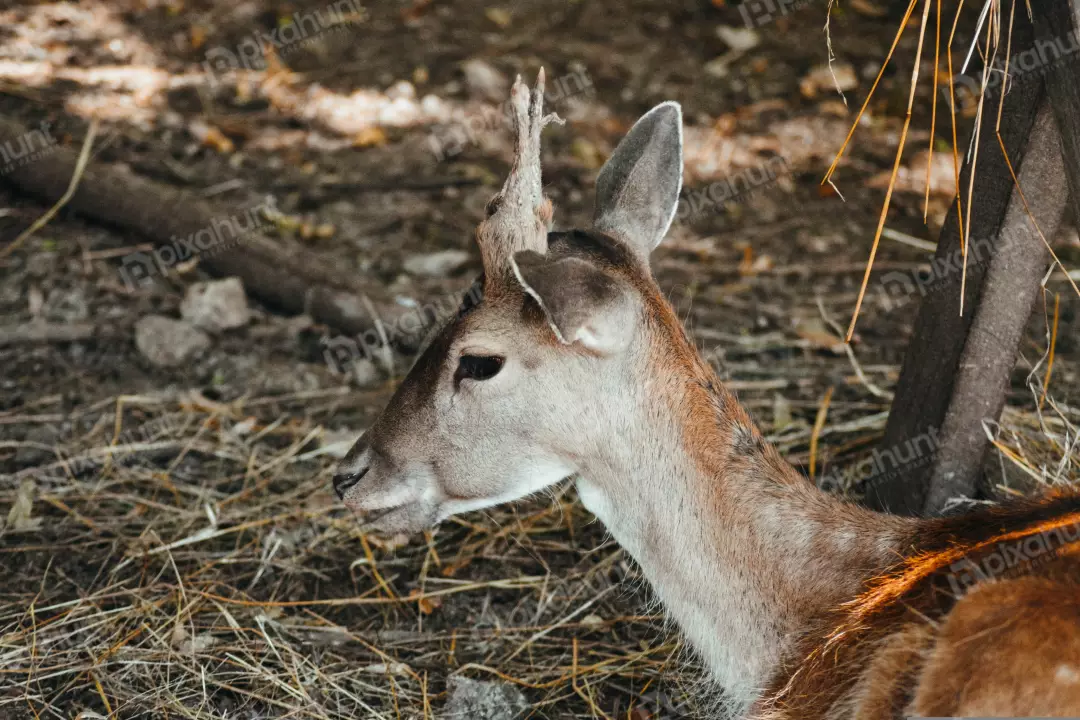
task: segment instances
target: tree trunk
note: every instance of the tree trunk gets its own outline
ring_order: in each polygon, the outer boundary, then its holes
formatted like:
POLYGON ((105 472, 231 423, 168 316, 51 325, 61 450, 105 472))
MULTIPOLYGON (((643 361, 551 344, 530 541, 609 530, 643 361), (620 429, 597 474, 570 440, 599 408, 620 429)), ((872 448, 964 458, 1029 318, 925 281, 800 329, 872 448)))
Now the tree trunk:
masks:
MULTIPOLYGON (((988 94, 982 118, 972 203, 963 315, 960 311, 962 269, 960 237, 961 218, 954 204, 941 233, 934 259, 935 277, 923 299, 906 352, 885 434, 878 451, 880 472, 867 481, 866 502, 877 509, 906 514, 921 514, 928 506, 931 478, 938 484, 933 493, 935 507, 939 498, 965 491, 979 471, 989 443, 982 430, 983 419, 995 420, 1002 404, 979 394, 980 411, 964 414, 958 410, 976 401, 966 394, 984 385, 1003 397, 1013 365, 1000 360, 1001 351, 1013 359, 1021 336, 1013 332, 1001 334, 989 318, 1003 307, 982 307, 986 276, 993 264, 988 258, 1003 246, 1026 242, 1042 262, 1041 242, 1002 236, 1009 210, 1020 202, 1010 173, 995 136, 999 95, 988 94), (963 467, 940 464, 964 437, 963 467), (991 343, 982 336, 988 331, 999 334, 991 343), (930 456, 910 451, 931 446, 930 456), (980 317, 979 329, 973 334, 973 323, 980 317), (948 419, 949 438, 942 440, 948 419), (959 382, 962 363, 966 381, 959 382), (980 375, 971 375, 975 368, 983 368, 980 375), (908 457, 898 460, 907 448, 908 457)), ((1030 164, 1045 162, 1045 152, 1036 152, 1037 159, 1028 162, 1030 136, 1046 92, 1041 76, 1032 72, 1007 87, 1001 123, 1001 135, 1014 169, 1021 175, 1031 174, 1030 164)), ((1034 47, 1033 27, 1018 10, 1012 37, 1014 57, 1034 47)), ((1011 286, 1037 286, 1045 267, 1036 272, 1036 263, 1009 269, 1011 286)), ((969 159, 961 172, 961 196, 965 201, 972 167, 969 159)), ((1018 303, 1015 297, 1009 301, 1024 314, 1031 310, 1027 293, 1018 303)), ((1011 259, 1019 252, 1018 245, 1007 253, 1011 259)), ((1056 227, 1057 215, 1049 225, 1056 227)), ((1001 298, 1000 288, 993 297, 1001 298)))

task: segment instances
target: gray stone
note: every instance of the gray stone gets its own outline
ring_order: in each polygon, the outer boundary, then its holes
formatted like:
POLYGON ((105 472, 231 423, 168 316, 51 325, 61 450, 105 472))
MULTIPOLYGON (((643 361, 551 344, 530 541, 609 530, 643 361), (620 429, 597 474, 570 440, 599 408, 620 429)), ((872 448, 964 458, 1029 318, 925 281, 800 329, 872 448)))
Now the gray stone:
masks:
POLYGON ((519 689, 514 686, 505 683, 489 681, 478 681, 463 677, 453 676, 448 681, 449 697, 440 716, 440 720, 514 720, 522 717, 529 708, 529 703, 519 689))
POLYGON ((436 252, 414 255, 405 260, 404 265, 405 270, 411 274, 438 277, 446 276, 463 266, 470 258, 470 254, 462 250, 451 249, 436 252))
POLYGON ((197 327, 214 332, 240 327, 248 323, 250 314, 243 286, 239 278, 231 277, 220 280, 195 283, 189 287, 180 308, 181 314, 184 318, 197 327))
POLYGON ((16 451, 14 459, 16 467, 26 467, 46 463, 57 459, 56 454, 50 448, 56 443, 58 435, 55 429, 48 426, 34 426, 27 433, 23 441, 28 444, 19 447, 16 451))
POLYGON ((475 98, 497 103, 503 103, 509 96, 509 79, 484 59, 472 59, 462 63, 462 70, 465 76, 465 83, 470 95, 475 98))
POLYGON ((352 369, 353 379, 359 387, 364 388, 374 387, 380 384, 383 379, 378 367, 372 360, 365 358, 358 358, 353 362, 352 369))
POLYGON ((77 287, 70 289, 53 289, 49 294, 43 308, 45 316, 51 320, 66 323, 85 321, 89 316, 89 310, 83 288, 77 287))
POLYGON ((135 326, 135 344, 140 353, 152 364, 158 367, 174 367, 192 359, 210 346, 210 339, 205 333, 187 322, 158 315, 149 315, 139 319, 135 326))

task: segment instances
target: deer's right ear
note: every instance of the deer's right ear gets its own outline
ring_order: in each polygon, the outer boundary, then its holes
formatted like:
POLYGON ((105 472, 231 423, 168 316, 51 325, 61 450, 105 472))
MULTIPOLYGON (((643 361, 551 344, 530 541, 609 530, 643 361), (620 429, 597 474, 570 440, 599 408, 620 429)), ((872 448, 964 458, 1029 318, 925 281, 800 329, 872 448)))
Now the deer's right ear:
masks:
POLYGON ((600 172, 597 181, 597 193, 593 224, 595 228, 613 236, 632 247, 645 259, 664 237, 676 213, 682 183, 683 159, 682 113, 678 102, 664 102, 641 117, 620 143, 600 172))
POLYGON ((597 354, 612 354, 626 348, 632 339, 639 308, 637 298, 623 279, 581 258, 571 256, 554 259, 529 250, 515 253, 511 262, 514 273, 524 289, 540 306, 557 338, 565 344, 578 343, 597 354))

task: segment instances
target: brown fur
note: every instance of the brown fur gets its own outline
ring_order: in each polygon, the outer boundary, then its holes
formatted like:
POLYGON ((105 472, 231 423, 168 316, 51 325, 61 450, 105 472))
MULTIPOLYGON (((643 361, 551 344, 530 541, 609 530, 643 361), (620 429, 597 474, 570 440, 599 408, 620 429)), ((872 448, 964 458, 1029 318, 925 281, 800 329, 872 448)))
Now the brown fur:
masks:
MULTIPOLYGON (((1080 534, 1080 496, 1069 493, 997 507, 960 517, 920 521, 895 569, 867 581, 865 593, 808 629, 798 655, 804 659, 778 671, 769 690, 752 715, 763 720, 842 718, 873 720, 915 714, 926 716, 1060 716, 1080 713, 1080 543, 1065 544, 1015 570, 1020 578, 988 579, 957 601, 946 579, 955 564, 964 560, 978 561, 1002 546, 1072 525, 1080 534)), ((667 380, 657 392, 682 414, 686 450, 705 468, 723 467, 724 475, 747 474, 771 481, 791 494, 791 500, 813 507, 820 494, 766 443, 743 408, 699 356, 671 308, 651 282, 639 284, 647 303, 653 362, 667 380)), ((852 573, 861 573, 858 549, 852 549, 852 573)), ((730 500, 715 498, 721 515, 733 512, 722 508, 730 500)))
POLYGON ((944 619, 937 633, 937 640, 922 669, 913 706, 916 714, 927 716, 1052 716, 1075 715, 1080 704, 1080 586, 1056 582, 1045 578, 1029 576, 998 583, 986 583, 964 597, 944 619))
POLYGON ((899 717, 909 714, 929 716, 1059 716, 1080 714, 1080 543, 1073 542, 1014 570, 1019 577, 986 579, 957 601, 946 582, 951 565, 965 558, 977 560, 999 546, 1080 523, 1080 499, 1074 493, 958 517, 926 521, 911 554, 893 572, 872 580, 865 594, 837 612, 804 640, 800 662, 776 675, 772 687, 754 716, 761 719, 899 717), (1069 682, 1075 668, 1078 683, 1069 682))
POLYGON ((951 518, 920 521, 872 513, 819 491, 765 442, 749 415, 700 355, 652 278, 647 258, 673 218, 681 180, 679 110, 668 103, 647 114, 617 149, 598 182, 598 231, 550 233, 551 207, 541 196, 539 167, 542 75, 530 99, 519 82, 512 97, 518 140, 514 169, 477 234, 484 263, 484 307, 460 313, 429 345, 379 420, 341 463, 342 497, 354 510, 391 510, 391 527, 421 529, 450 514, 512 499, 576 472, 580 496, 638 561, 695 648, 738 705, 759 720, 899 718, 908 713, 1010 715, 1080 713, 1080 542, 1062 542, 1064 528, 1080 531, 1080 494, 1062 494, 951 518), (551 313, 568 305, 544 301, 563 290, 588 310, 589 287, 532 289, 512 261, 517 256, 534 261, 528 250, 550 263, 570 254, 615 277, 627 291, 614 330, 635 334, 609 364, 599 346, 565 340, 551 313), (521 363, 537 376, 503 386, 503 404, 495 396, 450 394, 441 384, 456 341, 486 332, 505 353, 527 356, 521 363), (596 378, 595 397, 560 392, 572 382, 588 387, 596 378), (624 415, 603 415, 609 397, 624 415), (992 567, 991 578, 975 577, 970 569, 992 567))

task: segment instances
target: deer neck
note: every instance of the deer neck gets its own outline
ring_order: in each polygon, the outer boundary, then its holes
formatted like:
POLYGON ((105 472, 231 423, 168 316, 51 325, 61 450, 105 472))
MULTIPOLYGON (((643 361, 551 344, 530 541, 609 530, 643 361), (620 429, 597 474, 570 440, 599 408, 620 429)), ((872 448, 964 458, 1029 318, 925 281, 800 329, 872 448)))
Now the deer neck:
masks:
POLYGON ((635 560, 714 678, 738 706, 752 702, 789 657, 798 638, 819 626, 828 613, 860 593, 867 580, 896 562, 913 528, 910 520, 872 513, 819 491, 766 444, 744 410, 685 341, 686 362, 673 364, 680 353, 664 352, 662 370, 655 368, 636 396, 624 393, 614 411, 623 414, 616 440, 582 461, 578 488, 582 500, 635 560))

